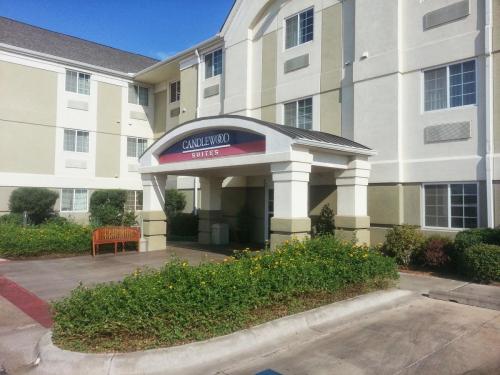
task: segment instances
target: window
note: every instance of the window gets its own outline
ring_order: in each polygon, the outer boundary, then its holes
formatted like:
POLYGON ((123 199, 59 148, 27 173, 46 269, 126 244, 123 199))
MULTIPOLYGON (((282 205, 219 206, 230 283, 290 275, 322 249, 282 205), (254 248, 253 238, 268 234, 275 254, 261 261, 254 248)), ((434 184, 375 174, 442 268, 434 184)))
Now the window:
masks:
POLYGON ((312 8, 297 14, 286 19, 286 34, 285 41, 286 49, 308 42, 313 40, 314 34, 314 9, 312 8))
POLYGON ((180 81, 177 81, 170 84, 170 103, 178 102, 180 99, 181 90, 180 81))
POLYGON ((128 211, 133 211, 133 212, 142 210, 143 203, 143 192, 141 191, 127 191, 127 197, 125 205, 125 209, 128 211))
POLYGON ((473 228, 478 227, 478 187, 476 183, 458 184, 436 184, 424 186, 425 212, 425 227, 457 228, 455 229, 473 228))
POLYGON ((89 152, 89 132, 85 131, 69 129, 64 129, 64 151, 76 152, 87 153, 89 152))
POLYGON ((142 138, 128 137, 127 140, 127 156, 130 157, 134 157, 139 158, 146 149, 147 147, 147 140, 142 138))
POLYGON ((312 129, 313 114, 312 113, 312 98, 308 98, 284 104, 284 124, 290 126, 296 127, 304 129, 312 129))
POLYGON ((66 91, 73 92, 81 94, 90 95, 90 75, 85 73, 70 70, 66 70, 66 91))
POLYGON ((136 85, 129 84, 129 103, 134 104, 142 105, 143 106, 148 106, 149 96, 149 90, 148 88, 136 85))
POLYGON ((61 211, 66 212, 86 212, 88 209, 87 204, 88 198, 88 194, 86 189, 62 189, 61 196, 61 211))
POLYGON ((440 109, 476 104, 476 75, 475 60, 466 62, 455 64, 440 68, 427 71, 424 72, 424 81, 425 111, 430 111, 440 109))
POLYGON ((207 79, 222 74, 222 48, 215 51, 205 55, 205 78, 207 79))

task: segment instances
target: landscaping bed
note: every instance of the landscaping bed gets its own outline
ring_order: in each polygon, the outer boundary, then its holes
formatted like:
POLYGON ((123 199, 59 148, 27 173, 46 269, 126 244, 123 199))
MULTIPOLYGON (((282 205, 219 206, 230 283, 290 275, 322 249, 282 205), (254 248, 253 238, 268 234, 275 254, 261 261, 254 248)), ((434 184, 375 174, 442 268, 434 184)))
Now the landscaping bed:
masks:
POLYGON ((91 288, 79 287, 67 298, 54 303, 54 343, 64 349, 88 352, 125 352, 178 345, 223 335, 274 319, 313 308, 374 290, 391 286, 397 275, 396 265, 393 259, 383 256, 380 252, 334 239, 328 236, 300 242, 296 241, 284 244, 273 252, 252 253, 248 251, 239 252, 221 263, 206 263, 199 266, 189 266, 186 262, 179 260, 166 264, 161 270, 138 270, 120 283, 104 284, 91 288))

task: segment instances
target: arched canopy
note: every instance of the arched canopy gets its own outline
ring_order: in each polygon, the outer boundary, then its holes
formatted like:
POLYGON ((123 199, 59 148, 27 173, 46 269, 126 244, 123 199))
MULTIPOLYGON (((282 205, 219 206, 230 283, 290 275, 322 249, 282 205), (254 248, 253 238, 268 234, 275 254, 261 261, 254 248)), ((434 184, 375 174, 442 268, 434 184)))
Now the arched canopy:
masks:
POLYGON ((300 129, 266 122, 242 116, 226 115, 197 119, 183 124, 169 131, 144 152, 140 159, 140 173, 163 173, 175 175, 190 175, 199 176, 208 175, 231 176, 265 174, 269 172, 269 165, 273 163, 297 161, 311 163, 312 167, 345 169, 353 156, 361 156, 365 158, 376 153, 367 147, 347 139, 327 133, 300 129))

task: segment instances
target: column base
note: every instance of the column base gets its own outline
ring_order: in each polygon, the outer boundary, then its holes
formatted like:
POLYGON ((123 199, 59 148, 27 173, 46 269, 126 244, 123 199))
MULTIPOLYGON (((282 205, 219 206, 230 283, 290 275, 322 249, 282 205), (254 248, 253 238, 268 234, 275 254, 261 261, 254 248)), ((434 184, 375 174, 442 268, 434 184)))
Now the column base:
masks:
POLYGON ((201 244, 208 245, 212 244, 212 225, 218 223, 222 221, 222 210, 199 210, 198 213, 199 218, 198 235, 198 242, 201 244))
POLYGON ((145 247, 147 252, 152 251, 162 250, 166 249, 166 239, 167 225, 166 216, 163 211, 155 211, 153 212, 143 212, 143 222, 144 238, 147 243, 145 247))
POLYGON ((370 217, 366 216, 335 216, 335 236, 340 239, 343 240, 351 241, 357 244, 365 244, 370 245, 370 217))
POLYGON ((310 237, 311 226, 311 222, 310 218, 292 218, 294 219, 277 218, 273 217, 271 220, 271 230, 270 247, 272 251, 280 244, 286 241, 295 240, 303 240, 310 237))

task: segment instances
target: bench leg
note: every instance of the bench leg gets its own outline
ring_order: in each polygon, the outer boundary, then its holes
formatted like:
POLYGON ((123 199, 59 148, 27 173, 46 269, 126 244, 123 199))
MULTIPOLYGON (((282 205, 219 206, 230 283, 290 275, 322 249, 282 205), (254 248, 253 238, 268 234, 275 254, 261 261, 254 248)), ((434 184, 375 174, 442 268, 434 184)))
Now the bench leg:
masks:
POLYGON ((137 241, 137 250, 135 251, 140 252, 140 241, 137 241))
POLYGON ((92 247, 92 256, 95 257, 95 252, 96 254, 95 246, 97 245, 93 244, 92 247))
POLYGON ((114 254, 117 255, 117 246, 118 242, 115 242, 114 245, 114 254))
POLYGON ((122 253, 126 252, 125 251, 125 242, 122 242, 122 253))

